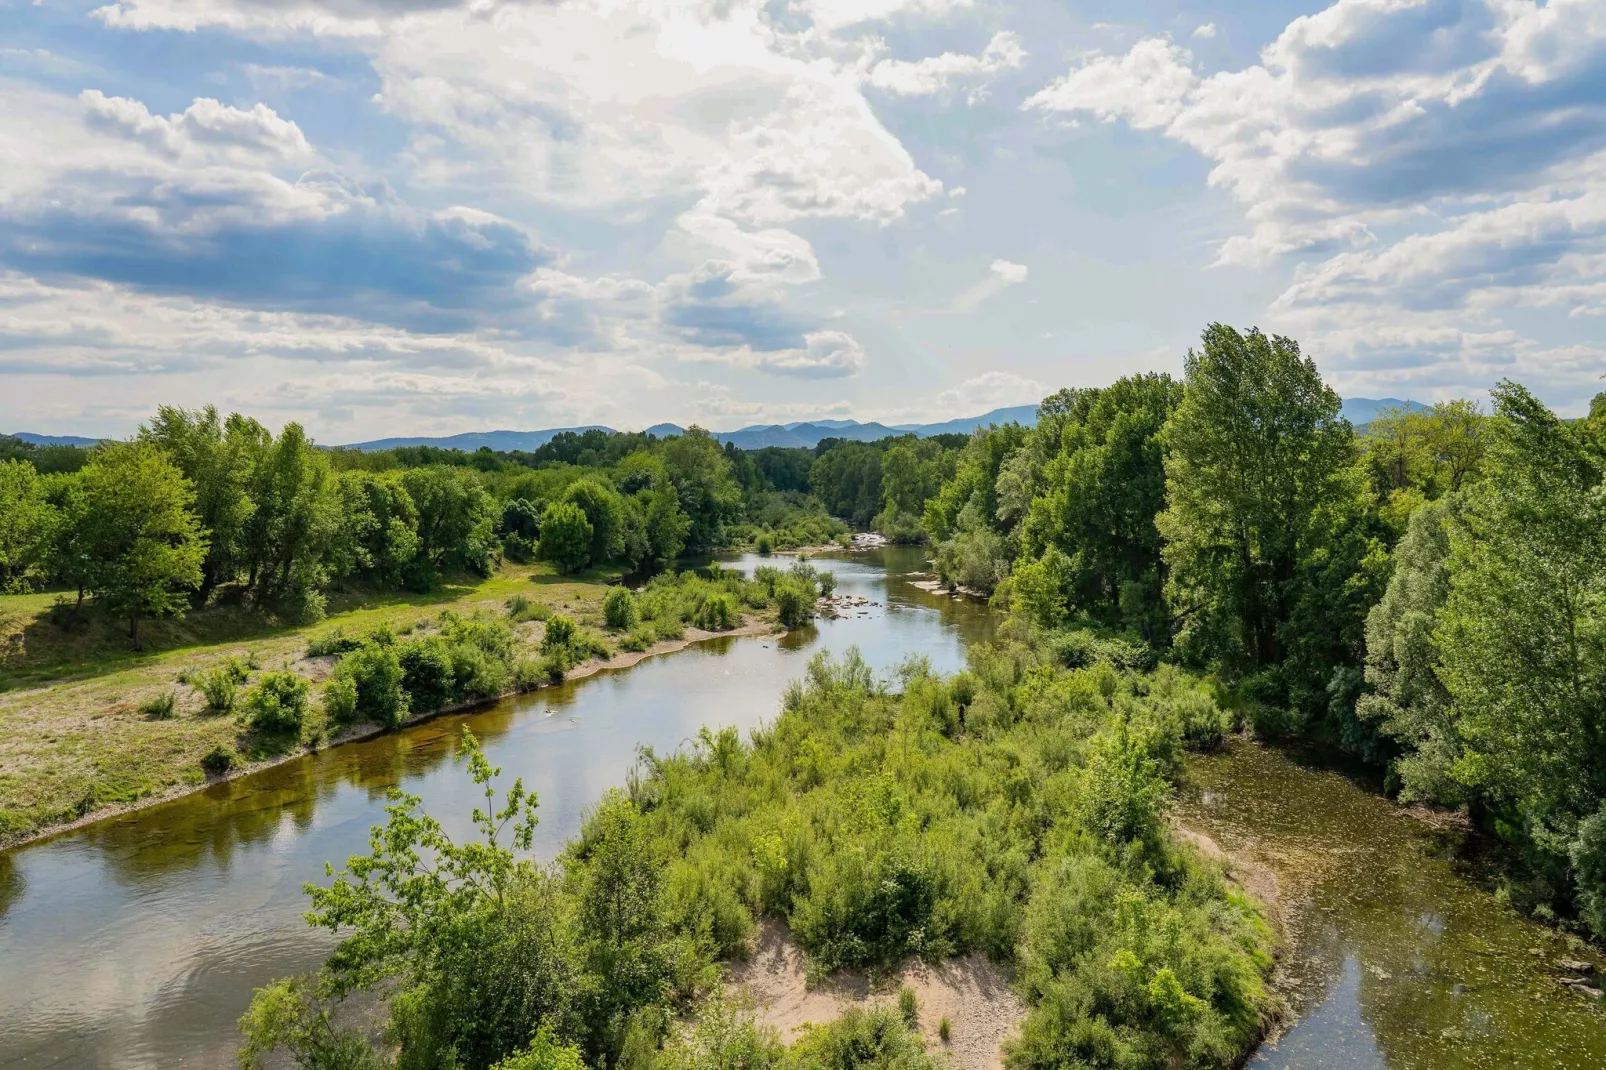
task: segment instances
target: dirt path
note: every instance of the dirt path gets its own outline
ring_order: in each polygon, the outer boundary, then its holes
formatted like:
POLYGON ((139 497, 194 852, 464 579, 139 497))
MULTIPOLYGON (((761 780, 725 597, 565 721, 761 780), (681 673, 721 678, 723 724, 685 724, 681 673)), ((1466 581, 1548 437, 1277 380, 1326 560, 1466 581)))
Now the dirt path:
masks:
POLYGON ((897 975, 872 988, 868 977, 855 971, 842 971, 811 990, 805 981, 805 957, 781 924, 769 920, 762 924, 755 950, 747 962, 733 965, 726 978, 733 989, 745 989, 755 1002, 759 1022, 776 1028, 789 1043, 805 1023, 823 1024, 836 1018, 851 1006, 896 1005, 899 986, 913 987, 918 997, 920 1030, 931 1050, 947 1053, 957 1070, 1003 1070, 1003 1042, 1015 1032, 1024 1014, 1004 972, 977 953, 953 959, 934 967, 919 961, 908 963, 897 975), (939 1024, 945 1018, 950 1022, 950 1041, 944 1044, 939 1035, 939 1024))

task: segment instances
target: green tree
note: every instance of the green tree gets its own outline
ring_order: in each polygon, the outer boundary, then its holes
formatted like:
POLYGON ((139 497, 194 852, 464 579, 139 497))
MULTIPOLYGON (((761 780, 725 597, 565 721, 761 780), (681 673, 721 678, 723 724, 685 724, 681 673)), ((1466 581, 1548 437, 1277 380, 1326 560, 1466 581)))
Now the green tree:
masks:
POLYGON ((47 498, 45 482, 28 461, 0 460, 0 593, 17 593, 27 589, 40 574, 55 526, 56 514, 47 498))
POLYGON ((589 561, 593 543, 593 529, 584 512, 575 504, 568 502, 553 502, 547 506, 542 518, 539 550, 541 558, 554 562, 563 572, 573 572, 585 567, 589 561))
POLYGON ((488 575, 497 514, 493 500, 473 470, 438 466, 410 469, 402 475, 402 484, 417 511, 417 560, 432 576, 447 567, 466 568, 482 575, 488 575))
POLYGON ((376 474, 364 471, 346 471, 339 474, 340 524, 339 534, 330 554, 330 563, 337 577, 358 576, 384 586, 401 586, 409 577, 409 567, 419 558, 418 511, 400 476, 394 473, 376 474))
POLYGON ((1085 390, 1066 396, 1051 422, 1045 419, 1044 427, 1058 429, 1057 448, 1035 481, 1007 466, 999 478, 1001 507, 1012 482, 1040 483, 1042 489, 1029 503, 1020 534, 1022 560, 1035 561, 1052 547, 1062 556, 1057 563, 1066 586, 1061 595, 1067 604, 1105 622, 1139 627, 1150 639, 1164 641, 1162 542, 1155 518, 1165 506, 1165 449, 1162 430, 1182 399, 1183 386, 1165 375, 1151 374, 1124 378, 1102 390, 1085 390))
POLYGON ((648 553, 653 561, 664 564, 674 561, 684 549, 691 529, 691 522, 682 508, 674 487, 665 479, 652 488, 645 510, 644 524, 648 553))
POLYGON ((1433 634, 1449 592, 1450 529, 1457 512, 1454 496, 1421 506, 1410 518, 1408 531, 1393 553, 1393 572, 1383 597, 1367 616, 1367 651, 1364 675, 1370 691, 1360 698, 1356 712, 1364 719, 1378 722, 1384 733, 1400 742, 1407 750, 1395 763, 1405 798, 1451 803, 1460 801, 1464 792, 1449 776, 1462 750, 1450 698, 1439 678, 1439 648, 1433 634))
MULTIPOLYGON (((1353 430, 1340 414, 1340 401, 1293 340, 1213 323, 1204 332, 1202 349, 1187 354, 1185 395, 1166 425, 1166 508, 1155 521, 1166 545, 1162 555, 1169 570, 1165 593, 1181 629, 1176 641, 1187 654, 1240 674, 1284 665, 1297 638, 1291 625, 1298 609, 1327 611, 1333 619, 1306 622, 1324 642, 1358 646, 1369 591, 1342 591, 1354 553, 1330 545, 1335 530, 1351 530, 1359 493, 1353 430), (1334 575, 1322 574, 1323 566, 1336 560, 1340 601, 1332 602, 1334 575)), ((1283 670, 1300 678, 1278 687, 1273 702, 1291 698, 1307 711, 1325 701, 1324 658, 1307 651, 1300 664, 1283 670)))
POLYGON ((626 524, 624 506, 618 492, 594 478, 586 478, 571 484, 565 492, 563 500, 577 506, 584 514, 591 527, 590 561, 598 564, 624 558, 626 544, 626 524))
POLYGON ((391 1004, 392 1034, 400 1045, 398 1068, 453 1067, 482 1070, 533 1046, 543 1025, 556 1024, 561 1034, 570 1031, 569 994, 576 986, 569 941, 551 880, 527 858, 537 820, 537 799, 517 779, 499 802, 493 782, 501 771, 489 765, 472 734, 465 730, 460 755, 485 800, 472 814, 473 839, 458 842, 422 810, 417 797, 391 791, 385 825, 374 830, 371 854, 352 857, 327 888, 311 887, 310 921, 343 937, 325 968, 325 989, 338 998, 358 989, 396 989, 391 1004))
POLYGON ((1583 427, 1562 422, 1521 386, 1503 381, 1493 392, 1497 418, 1490 420, 1484 479, 1466 495, 1464 523, 1451 528, 1448 596, 1435 637, 1443 658, 1440 675, 1454 703, 1465 750, 1453 774, 1511 817, 1513 832, 1553 859, 1564 854, 1577 822, 1606 798, 1606 492, 1583 427))
POLYGON ((725 525, 739 515, 742 501, 742 490, 731 474, 729 462, 719 444, 703 429, 694 426, 683 434, 669 439, 661 446, 664 467, 677 493, 682 510, 690 522, 687 537, 688 545, 705 549, 719 545, 723 537, 725 525))
POLYGON ((189 605, 189 592, 200 585, 208 543, 192 511, 194 489, 162 450, 145 443, 103 445, 79 474, 78 513, 72 517, 79 550, 90 564, 87 579, 97 600, 129 621, 130 640, 137 650, 141 645, 139 626, 143 617, 182 616, 189 605))
POLYGON ((241 538, 249 570, 248 585, 259 604, 273 604, 296 618, 315 619, 321 616, 325 602, 322 589, 328 578, 328 552, 338 541, 341 519, 337 485, 327 458, 308 440, 299 424, 289 423, 264 450, 252 470, 248 490, 255 507, 245 525, 241 538))
POLYGON ((263 451, 267 433, 257 422, 234 414, 223 425, 214 406, 194 411, 167 405, 159 407, 156 417, 140 429, 139 438, 164 450, 196 489, 195 511, 202 527, 210 533, 207 558, 203 564, 203 581, 197 596, 203 603, 214 588, 235 578, 241 563, 241 536, 255 506, 247 492, 252 467, 263 451))
POLYGON ((1366 466, 1383 515, 1394 530, 1403 532, 1412 511, 1420 504, 1458 491, 1479 477, 1485 445, 1483 425, 1485 419, 1472 401, 1458 400, 1436 404, 1429 412, 1402 408, 1387 410, 1366 426, 1363 443, 1366 466))

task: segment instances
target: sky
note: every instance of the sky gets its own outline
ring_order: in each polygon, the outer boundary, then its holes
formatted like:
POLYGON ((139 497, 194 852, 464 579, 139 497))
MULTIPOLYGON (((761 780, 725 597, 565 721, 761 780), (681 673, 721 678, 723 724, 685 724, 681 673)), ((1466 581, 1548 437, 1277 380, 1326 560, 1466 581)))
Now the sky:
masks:
POLYGON ((297 419, 320 441, 595 423, 634 429, 662 420, 724 428, 827 416, 911 423, 973 414, 1137 372, 1180 372, 1187 348, 1212 321, 1293 336, 1344 396, 1477 397, 1502 378, 1519 380, 1568 416, 1585 412, 1606 371, 1606 0, 1341 0, 1337 3, 921 0, 0 0, 0 430, 126 436, 163 403, 247 412, 273 427, 297 419))

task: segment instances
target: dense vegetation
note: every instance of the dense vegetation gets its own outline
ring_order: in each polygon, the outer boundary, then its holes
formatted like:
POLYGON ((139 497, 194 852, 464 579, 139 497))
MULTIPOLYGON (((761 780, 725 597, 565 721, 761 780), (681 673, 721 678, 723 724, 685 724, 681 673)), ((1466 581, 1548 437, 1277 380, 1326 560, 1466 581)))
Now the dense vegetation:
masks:
POLYGON ((749 543, 765 550, 832 543, 848 531, 810 491, 812 468, 833 449, 741 452, 697 430, 663 440, 639 434, 564 433, 534 452, 503 454, 410 447, 374 453, 319 450, 293 422, 276 436, 248 417, 163 407, 133 441, 86 449, 32 447, 11 438, 0 442, 0 594, 44 587, 74 592, 62 623, 79 624, 86 609, 121 616, 137 648, 143 618, 178 615, 207 604, 244 603, 291 621, 321 618, 330 592, 351 589, 426 591, 451 574, 487 575, 503 556, 516 561, 547 560, 569 573, 597 566, 658 567, 688 552, 749 543))
POLYGON ((397 1067, 908 1067, 939 1065, 893 1012, 851 1013, 784 1048, 719 995, 719 962, 742 954, 759 918, 784 920, 817 971, 979 950, 1014 967, 1030 1012, 1010 1054, 1011 1066, 1229 1066, 1264 1026, 1268 932, 1254 909, 1223 885, 1218 869, 1172 843, 1162 817, 1168 779, 1186 742, 1218 742, 1227 720, 1208 692, 1176 670, 1148 676, 1114 667, 1082 633, 1030 636, 1019 626, 996 645, 973 650, 970 672, 940 680, 918 661, 905 666, 896 692, 876 683, 857 655, 817 657, 788 693, 779 719, 744 743, 734 730, 703 734, 690 751, 645 755, 627 790, 603 798, 563 855, 549 867, 526 859, 536 802, 517 781, 499 800, 489 767, 469 736, 462 752, 486 794, 472 842, 453 842, 412 796, 394 795, 372 850, 313 893, 312 921, 344 936, 322 973, 262 989, 243 1021, 248 1068, 279 1047, 306 1068, 391 1065, 359 1036, 336 1028, 331 1007, 357 991, 391 992, 388 1035, 397 1067))
POLYGON ((1359 433, 1341 417, 1339 399, 1292 340, 1212 324, 1179 383, 1162 374, 1131 377, 1101 389, 1063 391, 1043 401, 1035 428, 1001 427, 973 436, 922 518, 948 581, 992 593, 1048 628, 1079 621, 1125 633, 1167 659, 1220 676, 1259 733, 1335 744, 1388 767, 1391 784, 1406 798, 1460 806, 1517 852, 1517 864, 1502 872, 1503 893, 1546 916, 1572 920, 1606 938, 1606 394, 1587 420, 1563 422, 1514 382, 1496 386, 1489 416, 1465 400, 1385 415, 1359 433))

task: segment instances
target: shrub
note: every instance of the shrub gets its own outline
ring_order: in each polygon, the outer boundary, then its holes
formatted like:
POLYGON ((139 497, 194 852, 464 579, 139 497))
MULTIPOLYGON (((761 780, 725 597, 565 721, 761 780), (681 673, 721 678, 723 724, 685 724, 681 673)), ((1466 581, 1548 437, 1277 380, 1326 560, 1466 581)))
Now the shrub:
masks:
POLYGON ((943 1016, 939 1023, 938 1031, 940 1040, 945 1044, 950 1043, 952 1029, 950 1020, 947 1016, 943 1016))
POLYGON ((363 642, 360 636, 347 633, 343 627, 338 626, 316 636, 310 637, 307 642, 306 652, 308 657, 317 657, 344 654, 356 649, 363 642))
POLYGON ((799 1068, 828 1068, 832 1070, 849 1070, 853 1068, 894 1067, 904 1070, 937 1070, 938 1062, 927 1053, 921 1040, 891 1008, 864 1009, 851 1007, 835 1020, 823 1025, 808 1025, 788 1053, 787 1065, 799 1068))
POLYGON ((520 620, 525 619, 525 615, 528 611, 531 603, 528 597, 522 593, 516 593, 506 600, 505 607, 510 618, 514 620, 520 620))
POLYGON ((766 556, 770 555, 774 549, 774 540, 773 536, 770 532, 759 532, 755 537, 754 543, 756 552, 761 555, 766 556))
POLYGON ((232 769, 237 763, 238 759, 234 750, 220 743, 200 759, 200 765, 206 774, 214 776, 220 776, 232 769))
POLYGON ((331 723, 339 725, 348 724, 357 721, 357 687, 350 675, 337 673, 328 680, 323 691, 323 706, 326 717, 331 723))
POLYGON ((548 679, 548 674, 540 660, 529 658, 521 658, 515 664, 512 671, 512 679, 515 690, 522 692, 533 690, 537 688, 548 679))
POLYGON ((806 588, 796 579, 788 579, 777 585, 774 597, 780 623, 787 628, 796 628, 813 619, 815 604, 813 587, 806 588))
POLYGON ((550 1025, 542 1025, 525 1049, 498 1062, 492 1070, 586 1070, 579 1049, 572 1044, 563 1044, 555 1035, 550 1025))
POLYGON ((919 1013, 917 993, 911 986, 905 985, 900 987, 898 995, 898 1003, 900 1016, 905 1024, 911 1029, 916 1029, 918 1025, 919 1013))
POLYGON ((728 594, 709 594, 697 608, 692 624, 701 629, 707 631, 716 631, 727 630, 734 627, 738 616, 734 602, 728 594))
POLYGON ((176 693, 170 689, 144 700, 138 707, 138 712, 149 719, 156 720, 165 720, 174 717, 176 705, 176 693))
POLYGON ((591 560, 594 529, 589 519, 579 506, 571 502, 553 502, 547 506, 542 518, 539 545, 539 555, 557 565, 562 572, 573 572, 586 566, 591 560))
POLYGON ((306 680, 290 672, 272 672, 264 675, 246 695, 244 702, 249 727, 254 731, 265 734, 281 734, 299 731, 305 721, 309 688, 306 680))
POLYGON ((542 649, 550 651, 555 648, 567 647, 573 640, 577 631, 577 627, 573 619, 562 615, 555 615, 546 622, 546 629, 542 642, 542 649))
POLYGON ((605 622, 610 629, 627 631, 635 627, 640 619, 640 612, 634 596, 628 588, 621 586, 612 586, 608 591, 604 599, 603 608, 605 622))
POLYGON ((209 710, 215 713, 224 713, 232 710, 236 699, 238 685, 247 677, 242 665, 232 660, 201 674, 196 681, 196 685, 205 698, 209 710))
POLYGON ((405 675, 397 648, 369 642, 348 657, 340 667, 350 675, 355 685, 357 696, 356 711, 360 717, 392 727, 396 726, 406 717, 409 707, 409 697, 403 687, 405 675))
POLYGON ((450 653, 444 639, 439 636, 430 636, 408 642, 401 650, 398 658, 403 674, 402 684, 408 694, 412 707, 424 711, 431 711, 441 708, 453 699, 455 692, 455 680, 450 653))

